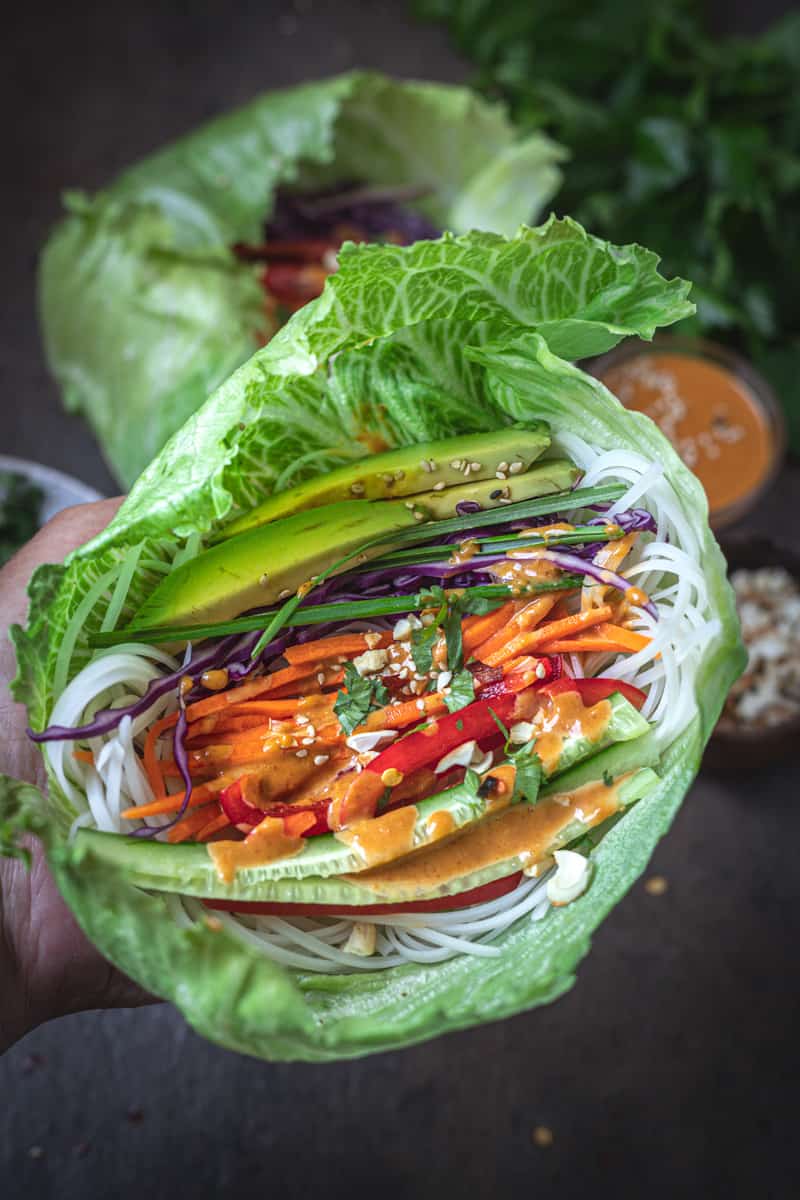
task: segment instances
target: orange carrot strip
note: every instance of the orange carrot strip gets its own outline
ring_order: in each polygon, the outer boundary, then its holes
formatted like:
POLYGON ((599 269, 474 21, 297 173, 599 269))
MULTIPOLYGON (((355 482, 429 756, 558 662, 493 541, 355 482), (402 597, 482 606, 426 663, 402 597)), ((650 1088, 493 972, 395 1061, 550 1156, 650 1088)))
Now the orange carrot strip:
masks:
POLYGON ((195 841, 199 842, 203 842, 207 840, 215 833, 229 825, 230 821, 224 812, 216 816, 197 832, 195 836, 195 841))
MULTIPOLYGON (((338 657, 347 658, 355 656, 370 648, 366 639, 366 635, 362 633, 347 633, 323 638, 290 647, 285 651, 284 656, 291 665, 306 664, 306 668, 311 665, 338 657)), ((391 643, 392 635, 389 631, 378 635, 380 639, 372 648, 384 647, 391 643)))
POLYGON ((277 719, 285 719, 293 717, 297 713, 298 705, 297 700, 271 699, 260 701, 245 701, 231 709, 230 714, 224 714, 219 720, 219 728, 227 720, 240 716, 260 715, 277 719))
POLYGON ((556 639, 552 642, 545 643, 541 648, 543 653, 569 653, 574 651, 599 652, 606 650, 617 652, 637 652, 650 644, 651 639, 646 636, 613 624, 601 623, 589 633, 576 635, 567 639, 556 639))
POLYGON ((610 606, 602 606, 595 609, 575 614, 559 621, 551 621, 530 632, 524 632, 511 640, 501 649, 482 658, 489 666, 496 666, 510 658, 523 653, 528 653, 556 640, 560 640, 580 632, 587 627, 607 621, 612 611, 610 606))
MULTIPOLYGON (((122 818, 128 820, 164 814, 178 811, 182 805, 185 793, 183 791, 167 796, 163 796, 145 805, 135 806, 125 810, 121 814, 122 818)), ((214 795, 220 780, 216 780, 214 788, 207 784, 194 788, 188 807, 192 808, 207 803, 214 795)))
POLYGON ((538 623, 546 617, 559 599, 559 593, 551 593, 532 601, 519 610, 507 625, 477 647, 474 652, 476 657, 485 664, 490 662, 489 656, 501 651, 510 640, 522 632, 535 628, 538 623))
POLYGON ((93 765, 95 760, 92 752, 87 750, 75 749, 73 752, 73 757, 79 761, 93 765))
POLYGON ((462 623, 462 638, 464 657, 468 657, 474 650, 505 626, 508 621, 514 616, 519 606, 518 602, 510 601, 493 611, 482 616, 467 617, 462 623))
POLYGON ((395 705, 390 705, 369 714, 366 720, 355 732, 359 732, 398 728, 421 721, 430 716, 446 711, 446 705, 442 693, 434 692, 413 700, 405 701, 395 705), (419 700, 423 705, 422 709, 418 706, 419 700))
POLYGON ((209 823, 210 819, 218 814, 218 807, 207 804, 192 810, 167 832, 167 840, 171 843, 179 843, 184 841, 201 830, 209 823), (213 814, 211 810, 213 806, 213 814))
MULTIPOLYGON (((288 674, 295 668, 288 668, 247 682, 226 691, 212 695, 187 707, 187 719, 192 722, 211 714, 229 709, 230 707, 266 694, 297 676, 288 674)), ((297 673, 301 676, 305 671, 297 673)))
POLYGON ((156 797, 164 796, 165 792, 164 781, 155 749, 157 740, 164 731, 177 723, 178 713, 173 713, 155 722, 148 731, 144 745, 143 762, 145 771, 152 790, 156 797))

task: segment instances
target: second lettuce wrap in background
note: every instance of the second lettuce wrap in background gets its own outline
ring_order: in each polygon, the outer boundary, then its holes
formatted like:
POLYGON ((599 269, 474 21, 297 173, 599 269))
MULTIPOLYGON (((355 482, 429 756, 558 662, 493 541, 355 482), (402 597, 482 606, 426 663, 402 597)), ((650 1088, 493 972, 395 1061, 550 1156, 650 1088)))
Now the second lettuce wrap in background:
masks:
MULTIPOLYGON (((353 72, 320 82, 267 93, 136 164, 95 197, 70 192, 65 199, 68 215, 46 245, 40 268, 40 308, 47 358, 69 409, 86 415, 112 471, 126 489, 204 399, 273 334, 283 314, 266 305, 259 267, 237 255, 233 247, 263 241, 265 222, 275 214, 276 193, 321 194, 352 186, 401 192, 408 214, 431 227, 463 232, 476 226, 506 235, 538 213, 559 187, 561 148, 541 134, 519 139, 501 107, 489 104, 465 88, 421 82, 399 82, 374 73, 353 72)), ((408 241, 429 234, 412 229, 408 241)))

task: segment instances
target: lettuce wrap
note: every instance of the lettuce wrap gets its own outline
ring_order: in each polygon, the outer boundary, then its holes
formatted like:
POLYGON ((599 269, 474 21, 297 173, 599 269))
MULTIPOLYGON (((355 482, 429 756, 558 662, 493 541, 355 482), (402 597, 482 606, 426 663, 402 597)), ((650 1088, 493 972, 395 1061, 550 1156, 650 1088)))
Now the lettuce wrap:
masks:
POLYGON ((559 187, 561 148, 541 134, 519 139, 500 106, 483 101, 465 88, 418 82, 398 82, 375 73, 353 72, 323 81, 265 94, 134 165, 96 197, 73 191, 64 197, 68 214, 47 243, 40 266, 40 312, 47 357, 68 409, 85 415, 113 472, 126 489, 167 440, 201 404, 274 330, 256 268, 233 254, 235 244, 260 242, 279 188, 311 193, 353 180, 372 185, 418 189, 409 207, 436 228, 462 232, 474 227, 510 234, 520 221, 533 219, 559 187))
MULTIPOLYGON (((647 626, 662 649, 660 675, 645 707, 650 733, 624 717, 623 741, 567 771, 560 787, 578 788, 593 778, 634 780, 617 817, 588 832, 569 829, 574 847, 589 855, 592 882, 582 895, 538 920, 518 919, 492 940, 491 956, 456 955, 444 961, 324 974, 280 966, 217 920, 175 920, 174 899, 153 877, 144 880, 94 844, 123 845, 134 839, 74 829, 92 821, 82 790, 48 759, 49 797, 9 779, 2 780, 0 818, 10 835, 27 826, 41 834, 59 887, 83 929, 109 959, 148 990, 176 1004, 195 1029, 224 1046, 262 1058, 326 1061, 399 1047, 551 1002, 571 986, 593 931, 642 873, 691 783, 730 684, 743 667, 744 655, 724 561, 708 526, 704 491, 651 420, 626 411, 602 385, 570 361, 606 350, 630 334, 644 337, 691 312, 687 283, 659 276, 656 255, 638 246, 616 247, 592 237, 571 220, 551 220, 508 237, 475 232, 407 246, 347 246, 320 299, 308 305, 214 393, 147 468, 108 528, 61 564, 39 568, 32 580, 28 628, 13 631, 20 666, 14 696, 27 705, 33 730, 44 730, 64 689, 99 653, 89 643, 102 631, 126 626, 164 581, 191 567, 202 546, 224 537, 226 528, 268 497, 339 468, 374 450, 545 422, 556 450, 577 462, 585 483, 621 480, 626 503, 651 505, 659 552, 630 572, 637 585, 655 577, 660 622, 647 626)), ((629 674, 613 663, 609 673, 645 687, 651 666, 636 674, 632 657, 629 674)), ((158 856, 204 849, 148 843, 158 856)), ((467 815, 474 801, 461 793, 455 797, 467 815)), ((560 789, 557 779, 542 789, 542 797, 560 789)))

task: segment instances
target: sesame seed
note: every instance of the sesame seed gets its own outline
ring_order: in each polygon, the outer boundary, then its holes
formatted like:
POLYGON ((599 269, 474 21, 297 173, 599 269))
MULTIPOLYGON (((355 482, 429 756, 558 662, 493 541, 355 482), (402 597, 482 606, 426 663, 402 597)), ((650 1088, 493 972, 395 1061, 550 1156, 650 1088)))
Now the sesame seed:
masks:
POLYGON ((446 481, 438 481, 434 486, 433 490, 438 492, 444 490, 446 486, 446 481))
POLYGON ((311 737, 306 737, 301 740, 301 745, 305 746, 309 746, 314 744, 315 739, 312 735, 311 737))
POLYGON ((505 461, 503 461, 498 464, 497 471, 507 472, 509 464, 505 461))
POLYGON ((305 749, 300 749, 296 751, 296 757, 301 759, 307 757, 308 751, 305 749))
POLYGON ((495 473, 495 477, 500 480, 505 481, 507 478, 507 474, 504 472, 499 470, 495 473))
POLYGON ((320 685, 324 684, 325 680, 325 676, 324 672, 319 672, 316 677, 317 681, 320 685))
POLYGON ((408 501, 404 502, 405 507, 410 510, 413 510, 414 506, 414 502, 412 501, 408 501))
POLYGON ((421 521, 425 520, 425 514, 416 510, 413 514, 416 521, 421 521))
POLYGON ((520 461, 511 463, 508 469, 510 474, 518 474, 524 470, 524 464, 520 461))
POLYGON ((512 502, 510 499, 506 498, 501 498, 499 501, 500 504, 502 504, 506 505, 511 503, 512 502))
POLYGON ((350 490, 353 495, 361 495, 365 492, 365 487, 363 483, 359 482, 355 482, 351 485, 350 490))
POLYGON ((263 586, 267 586, 268 582, 268 577, 267 573, 263 573, 259 578, 259 585, 263 587, 263 586))
POLYGON ((278 595, 278 600, 284 600, 290 597, 292 593, 290 589, 283 589, 278 595))
POLYGON ((471 469, 476 472, 482 469, 482 464, 478 461, 472 461, 470 464, 471 469))
POLYGON ((416 706, 418 710, 423 711, 425 710, 425 701, 422 699, 418 699, 416 702, 416 706))
POLYGON ((299 725, 305 725, 309 724, 309 718, 303 715, 299 715, 296 719, 296 723, 299 725))
POLYGON ((310 723, 305 730, 305 735, 312 738, 316 736, 316 731, 315 727, 310 723))
POLYGON ((452 469, 457 470, 461 470, 463 466, 463 461, 459 459, 455 460, 451 460, 449 465, 452 469))
POLYGON ((423 459, 420 464, 423 471, 429 474, 432 468, 429 460, 423 459))
POLYGON ((324 765, 329 759, 329 755, 320 754, 315 756, 313 760, 315 766, 319 766, 324 765))

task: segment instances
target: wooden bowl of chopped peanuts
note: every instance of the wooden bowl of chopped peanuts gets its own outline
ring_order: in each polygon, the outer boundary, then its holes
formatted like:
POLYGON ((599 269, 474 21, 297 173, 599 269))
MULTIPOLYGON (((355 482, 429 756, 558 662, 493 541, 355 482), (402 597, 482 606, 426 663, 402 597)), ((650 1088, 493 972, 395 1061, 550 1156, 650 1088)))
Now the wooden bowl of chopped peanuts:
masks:
POLYGON ((762 537, 739 537, 724 539, 721 545, 729 564, 729 577, 733 586, 749 660, 744 672, 733 686, 707 750, 703 764, 719 770, 761 767, 796 757, 800 746, 800 553, 762 537))

